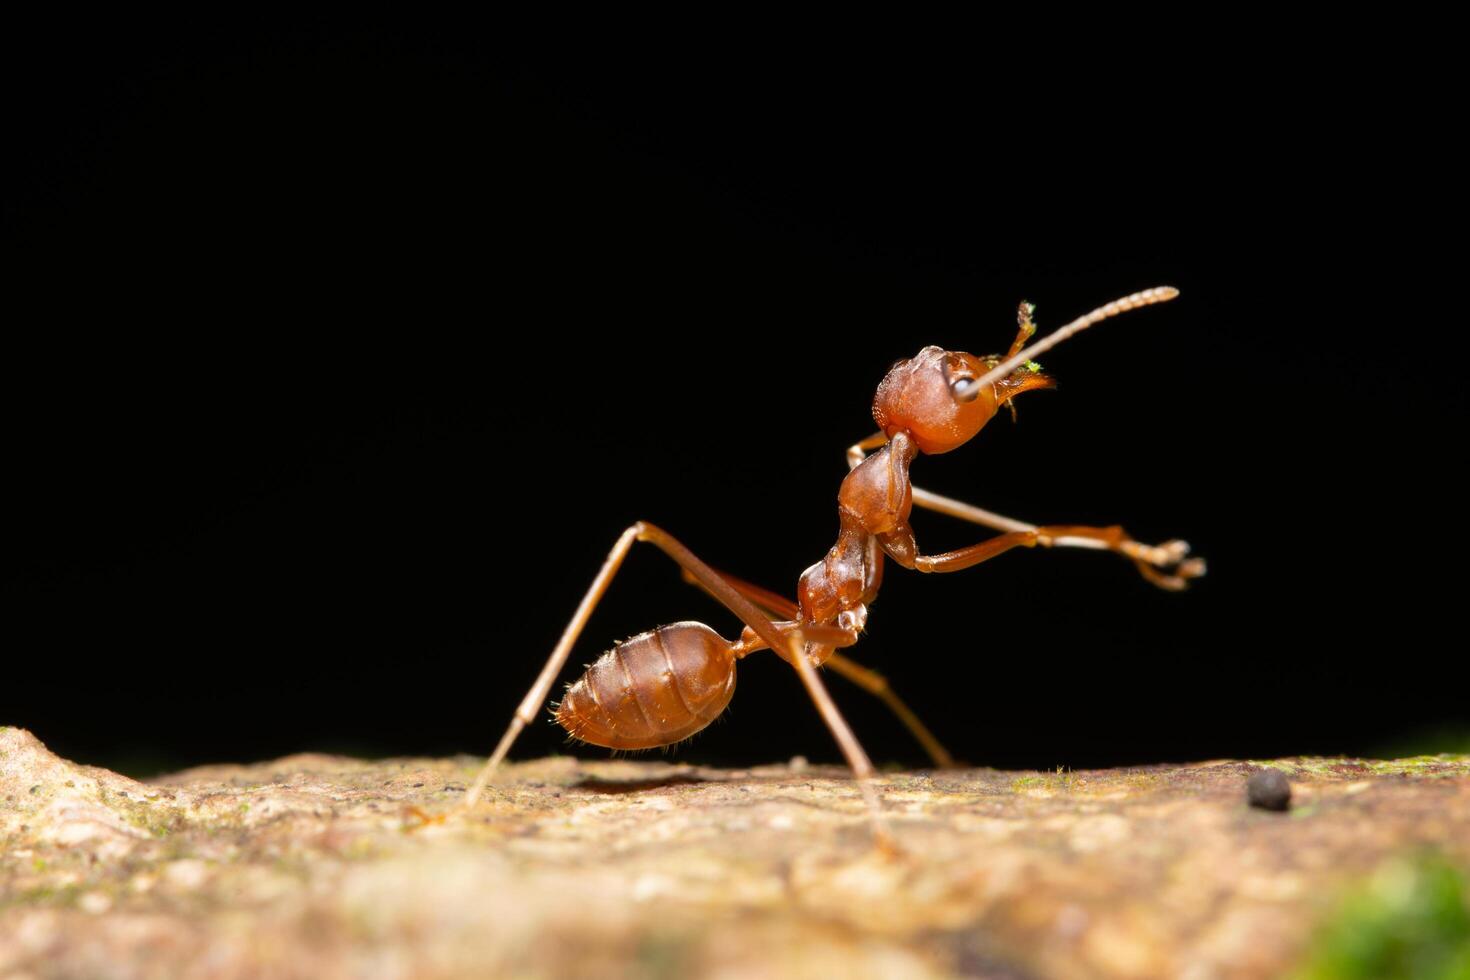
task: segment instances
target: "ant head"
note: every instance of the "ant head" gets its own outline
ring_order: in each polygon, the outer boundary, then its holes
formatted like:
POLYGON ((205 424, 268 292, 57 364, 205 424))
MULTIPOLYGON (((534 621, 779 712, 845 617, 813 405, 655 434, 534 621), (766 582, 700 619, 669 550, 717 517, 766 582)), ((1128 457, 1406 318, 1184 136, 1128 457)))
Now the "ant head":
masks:
POLYGON ((922 453, 935 454, 951 451, 967 442, 993 417, 999 407, 1025 390, 1055 387, 1055 382, 1032 361, 1024 362, 1000 378, 987 382, 984 377, 1003 362, 1001 356, 981 357, 963 352, 951 352, 930 345, 912 358, 896 362, 880 384, 873 403, 873 415, 879 427, 889 436, 906 430, 922 453))
POLYGON ((930 455, 950 451, 970 440, 993 416, 998 408, 1025 390, 1054 387, 1056 382, 1042 373, 1032 358, 1094 324, 1134 309, 1171 300, 1180 294, 1176 288, 1165 286, 1146 289, 1114 301, 1075 319, 1038 342, 1022 347, 1036 329, 1031 321, 1032 305, 1022 302, 1018 315, 1020 331, 1008 355, 983 358, 928 346, 911 359, 896 362, 880 384, 873 405, 874 418, 888 437, 907 430, 919 450, 930 455))

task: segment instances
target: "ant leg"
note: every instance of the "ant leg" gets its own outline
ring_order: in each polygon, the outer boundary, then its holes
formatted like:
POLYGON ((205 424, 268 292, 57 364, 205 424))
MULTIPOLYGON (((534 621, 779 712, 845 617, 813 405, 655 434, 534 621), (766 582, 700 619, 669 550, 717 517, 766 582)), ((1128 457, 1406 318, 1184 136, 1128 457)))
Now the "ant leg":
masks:
POLYGON ((572 647, 638 536, 639 526, 635 525, 625 530, 619 537, 530 690, 518 707, 507 729, 461 803, 459 808, 467 810, 475 805, 493 773, 507 754, 516 737, 533 720, 566 662, 572 647))
POLYGON ((909 563, 911 567, 925 573, 943 573, 963 570, 995 557, 1018 546, 1033 547, 1041 542, 1041 536, 1035 531, 1006 533, 968 547, 934 555, 917 554, 911 531, 906 533, 906 540, 900 546, 906 549, 913 549, 909 563))
POLYGON ((638 539, 654 544, 693 576, 698 583, 733 612, 774 651, 785 649, 790 654, 785 658, 794 665, 808 693, 838 744, 854 774, 868 811, 875 838, 881 847, 888 850, 896 849, 881 810, 881 806, 872 784, 875 771, 870 760, 828 693, 815 667, 805 655, 799 630, 793 631, 784 639, 773 623, 732 587, 717 572, 701 561, 670 535, 655 526, 640 521, 638 539))
MULTIPOLYGON (((1042 545, 1052 547, 1077 547, 1112 551, 1132 560, 1142 576, 1158 587, 1175 591, 1185 589, 1188 580, 1205 575, 1206 565, 1202 558, 1188 559, 1189 547, 1187 542, 1177 539, 1155 546, 1135 541, 1119 526, 1105 527, 1081 526, 1038 526, 1000 515, 967 503, 911 486, 912 501, 918 507, 998 530, 1010 532, 1037 532, 1043 536, 1042 545)), ((850 470, 861 463, 867 451, 882 446, 887 440, 881 432, 849 447, 847 457, 850 470)))
POLYGON ((892 689, 886 677, 834 651, 826 661, 825 666, 882 700, 906 727, 930 757, 935 767, 943 769, 957 768, 958 764, 932 733, 892 689))
MULTIPOLYGON (((883 701, 920 744, 937 768, 957 768, 957 762, 904 701, 893 691, 887 678, 833 650, 824 663, 826 667, 883 701)), ((726 573, 720 573, 727 583, 775 618, 790 621, 795 620, 799 613, 799 606, 790 599, 726 573)), ((698 581, 686 571, 681 574, 686 583, 698 586, 698 581)))
MULTIPOLYGON (((1053 546, 1063 544, 1111 549, 1132 558, 1145 578, 1159 587, 1174 590, 1184 589, 1187 579, 1203 574, 1203 562, 1198 559, 1181 562, 1188 545, 1183 542, 1170 543, 1184 550, 1177 553, 1168 552, 1170 545, 1152 548, 1127 539, 1120 527, 1100 528, 1077 526, 1041 526, 1032 530, 1008 532, 976 545, 950 552, 929 556, 912 553, 910 559, 913 567, 922 572, 950 572, 969 568, 1015 547, 1053 546), (1163 551, 1172 557, 1171 563, 1178 563, 1174 574, 1168 575, 1157 571, 1143 555, 1151 551, 1163 551)), ((900 548, 905 547, 904 539, 900 538, 892 542, 900 548)), ((913 547, 912 533, 908 532, 906 547, 913 547)))
MULTIPOLYGON (((719 572, 721 578, 733 588, 775 619, 787 621, 795 621, 799 614, 799 608, 796 602, 779 594, 724 572, 719 572)), ((685 584, 700 586, 698 580, 685 569, 680 575, 685 584)))
POLYGON ((652 524, 639 521, 622 533, 566 628, 538 678, 519 707, 505 733, 460 806, 472 807, 519 733, 535 716, 568 658, 571 649, 635 540, 652 544, 666 554, 749 627, 772 650, 785 650, 853 771, 866 805, 878 844, 891 850, 893 845, 872 780, 876 772, 863 749, 837 709, 804 651, 799 631, 784 633, 768 618, 674 537, 652 524))
POLYGON ((1074 547, 1113 551, 1132 560, 1142 576, 1156 586, 1173 591, 1186 589, 1188 580, 1203 576, 1207 565, 1202 558, 1189 559, 1189 544, 1177 538, 1160 545, 1148 545, 1130 538, 1121 526, 1100 527, 1076 525, 1033 525, 984 510, 978 507, 912 486, 912 499, 917 506, 984 526, 1015 533, 1035 533, 1040 536, 1039 543, 1048 547, 1074 547))
POLYGON ((1130 538, 1121 526, 1100 527, 1064 525, 1046 525, 1036 529, 1043 537, 1042 543, 1057 546, 1089 547, 1109 550, 1131 559, 1142 576, 1157 587, 1173 591, 1185 590, 1188 580, 1204 576, 1207 563, 1201 558, 1187 558, 1190 549, 1186 541, 1175 539, 1156 546, 1143 544, 1130 538))

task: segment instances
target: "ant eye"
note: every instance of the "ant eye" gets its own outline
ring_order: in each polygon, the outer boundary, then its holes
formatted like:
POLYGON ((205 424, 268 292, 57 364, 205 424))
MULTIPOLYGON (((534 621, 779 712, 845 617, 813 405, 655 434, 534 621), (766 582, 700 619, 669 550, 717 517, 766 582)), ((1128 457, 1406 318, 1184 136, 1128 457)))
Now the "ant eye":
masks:
POLYGON ((957 377, 950 382, 951 391, 956 400, 963 402, 971 402, 978 396, 980 387, 976 379, 972 377, 957 377))

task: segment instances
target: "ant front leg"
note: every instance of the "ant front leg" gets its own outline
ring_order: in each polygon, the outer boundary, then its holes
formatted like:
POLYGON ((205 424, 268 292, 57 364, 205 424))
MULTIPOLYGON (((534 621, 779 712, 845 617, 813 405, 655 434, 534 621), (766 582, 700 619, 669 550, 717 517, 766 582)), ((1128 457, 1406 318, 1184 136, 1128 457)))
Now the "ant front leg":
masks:
POLYGON ((661 550, 734 614, 766 645, 793 664, 854 773, 879 845, 890 850, 895 849, 871 781, 875 772, 870 760, 831 699, 816 670, 805 655, 800 630, 782 630, 711 568, 668 533, 649 523, 640 521, 626 529, 619 537, 530 690, 520 704, 496 748, 459 806, 465 810, 473 807, 521 731, 536 717, 585 625, 635 542, 648 542, 661 550))
MULTIPOLYGON (((1035 543, 1047 547, 1075 547, 1112 551, 1132 560, 1142 576, 1156 586, 1173 591, 1185 589, 1189 580, 1205 575, 1207 563, 1201 558, 1189 558, 1189 544, 1177 538, 1159 545, 1148 545, 1130 538, 1121 526, 1102 527, 1075 525, 1034 525, 985 510, 976 506, 912 486, 911 492, 914 505, 979 525, 1017 534, 1036 533, 1035 543)), ((887 440, 881 432, 849 447, 846 457, 851 470, 860 464, 868 451, 882 446, 887 440)), ((970 565, 985 560, 977 557, 970 565)))
POLYGON ((1089 547, 1110 550, 1131 559, 1142 576, 1157 587, 1173 591, 1185 590, 1189 580, 1203 576, 1207 570, 1203 557, 1188 558, 1190 547, 1183 539, 1174 539, 1159 545, 1148 545, 1131 539, 1121 526, 1100 527, 1067 525, 1046 525, 1037 528, 1041 544, 1048 546, 1089 547))
POLYGON ((960 571, 984 562, 1016 547, 1033 547, 1042 542, 1042 536, 1036 531, 1023 531, 1006 533, 965 548, 933 555, 920 554, 912 530, 905 524, 877 536, 885 552, 902 566, 927 573, 943 573, 960 571))

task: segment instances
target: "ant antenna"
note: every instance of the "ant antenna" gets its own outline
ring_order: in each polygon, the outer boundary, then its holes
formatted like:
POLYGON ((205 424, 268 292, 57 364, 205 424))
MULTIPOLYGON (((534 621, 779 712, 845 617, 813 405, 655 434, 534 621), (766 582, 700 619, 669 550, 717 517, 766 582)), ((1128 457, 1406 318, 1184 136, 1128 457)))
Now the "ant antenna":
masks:
POLYGON ((1093 324, 1136 308, 1171 300, 1179 295, 1179 290, 1169 286, 1162 286, 1141 291, 1106 304, 1069 323, 1042 339, 1003 361, 989 371, 976 382, 977 389, 1000 381, 1022 364, 1093 324))

